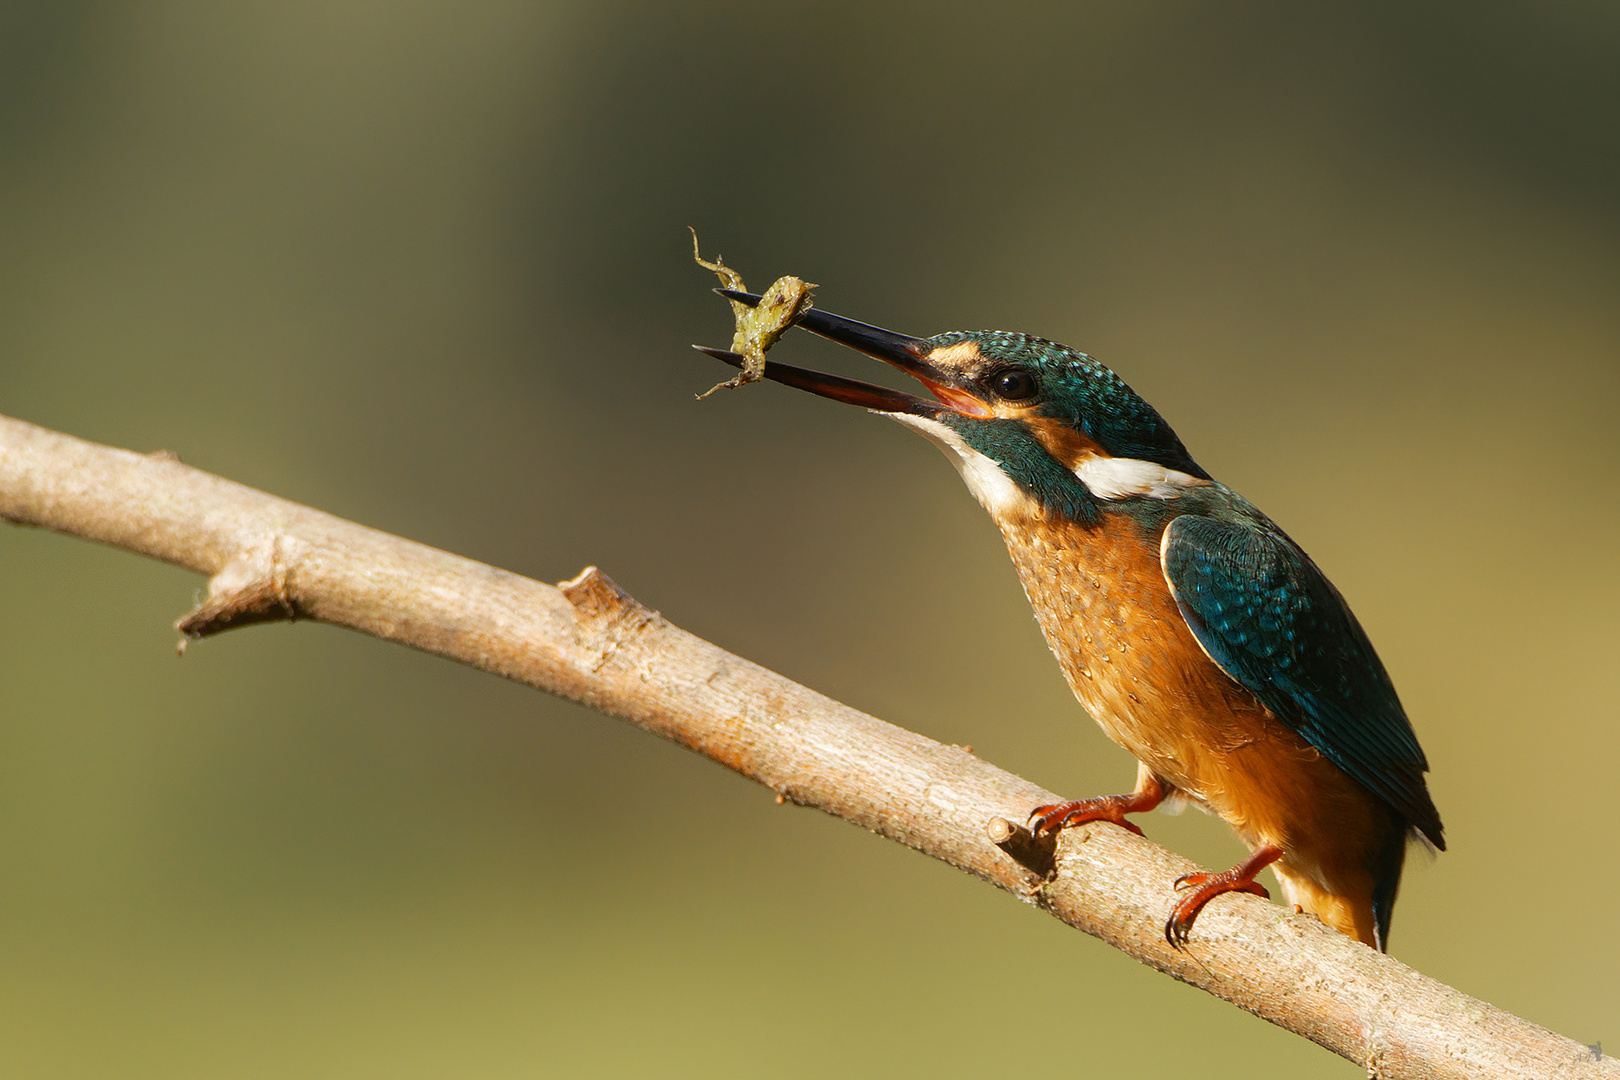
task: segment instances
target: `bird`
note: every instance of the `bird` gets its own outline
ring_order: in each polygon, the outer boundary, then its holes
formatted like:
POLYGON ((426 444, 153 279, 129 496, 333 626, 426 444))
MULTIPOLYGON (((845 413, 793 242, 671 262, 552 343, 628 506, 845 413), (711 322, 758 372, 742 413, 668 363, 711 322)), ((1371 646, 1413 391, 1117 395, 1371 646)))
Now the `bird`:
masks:
MULTIPOLYGON (((1110 369, 1086 354, 1029 333, 957 330, 921 339, 810 308, 796 325, 890 365, 920 382, 927 397, 767 360, 763 378, 893 418, 940 447, 999 529, 1041 630, 1076 698, 1103 730, 1139 763, 1133 791, 1035 807, 1028 822, 1038 838, 1087 822, 1106 820, 1141 835, 1127 816, 1178 803, 1199 805, 1225 820, 1251 853, 1230 870, 1183 875, 1163 930, 1169 945, 1183 949, 1203 905, 1227 891, 1270 896, 1255 877, 1269 865, 1294 908, 1371 947, 1384 952, 1409 841, 1444 851, 1444 827, 1424 780, 1429 765, 1384 666, 1345 600, 1306 553, 1260 510, 1200 467, 1162 416, 1110 369)), ((725 298, 753 305, 757 295, 717 288, 725 298)), ((743 359, 724 350, 694 347, 735 366, 743 359)))

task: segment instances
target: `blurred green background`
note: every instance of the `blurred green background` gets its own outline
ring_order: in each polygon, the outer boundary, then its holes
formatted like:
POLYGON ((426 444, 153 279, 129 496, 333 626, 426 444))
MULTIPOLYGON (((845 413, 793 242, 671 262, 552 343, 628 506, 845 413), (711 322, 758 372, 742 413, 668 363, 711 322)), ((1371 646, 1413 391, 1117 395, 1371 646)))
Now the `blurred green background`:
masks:
MULTIPOLYGON (((1200 462, 1289 528, 1350 598, 1393 674, 1428 752, 1452 851, 1410 862, 1392 950, 1428 974, 1585 1042, 1620 1042, 1620 838, 1613 785, 1620 744, 1620 513, 1620 8, 1608 3, 804 3, 8 3, 0 6, 0 411, 104 443, 155 450, 292 499, 548 581, 593 563, 678 624, 834 696, 1076 796, 1125 789, 1134 767, 1077 709, 1043 646, 994 531, 937 451, 895 424, 769 385, 693 402, 726 371, 687 347, 727 342, 730 316, 690 257, 688 225, 758 286, 785 272, 819 282, 825 308, 916 334, 981 327, 1030 329, 1106 360, 1171 420, 1200 462)), ((1148 1066, 1204 1076, 1363 1075, 1359 1068, 1132 962, 956 872, 805 809, 616 722, 451 664, 316 624, 252 628, 174 654, 172 624, 204 586, 194 575, 74 539, 0 527, 0 1072, 9 1077, 386 1077, 963 1075, 1047 1067, 1082 1076, 1148 1066)), ((1149 836, 1212 865, 1240 851, 1217 820, 1151 817, 1149 836)), ((870 377, 876 365, 799 334, 781 358, 870 377)))

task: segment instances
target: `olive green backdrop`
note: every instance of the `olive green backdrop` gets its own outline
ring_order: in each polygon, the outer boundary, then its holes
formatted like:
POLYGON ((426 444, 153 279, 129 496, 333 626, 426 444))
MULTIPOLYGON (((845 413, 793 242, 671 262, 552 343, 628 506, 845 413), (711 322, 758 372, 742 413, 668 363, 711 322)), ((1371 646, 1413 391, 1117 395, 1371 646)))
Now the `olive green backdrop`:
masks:
MULTIPOLYGON (((693 401, 726 371, 686 347, 729 339, 729 314, 690 259, 689 225, 759 286, 786 272, 820 282, 824 308, 920 335, 956 328, 1025 328, 1093 352, 1161 409, 1202 463, 1290 529, 1346 593, 1384 655, 1427 750, 1452 852, 1412 859, 1393 929, 1394 954, 1430 974, 1583 1041, 1620 1044, 1620 836, 1613 786, 1619 747, 1620 8, 1605 3, 897 3, 12 3, 0 8, 0 411, 108 444, 155 450, 283 496, 548 581, 594 563, 674 622, 850 703, 1076 796, 1127 788, 1134 766, 1075 707, 1036 631, 994 530, 932 447, 882 419, 770 385, 693 401)), ((168 566, 39 531, 0 530, 0 1072, 8 1077, 509 1077, 1112 1074, 1131 1068, 1212 1077, 1362 1075, 1354 1065, 1146 970, 976 881, 771 794, 612 720, 442 661, 315 624, 252 628, 176 656, 171 626, 204 583, 168 566)), ((1154 839, 1223 867, 1240 852, 1219 821, 1191 814, 1145 820, 1154 839)), ((781 358, 869 376, 878 365, 797 334, 781 358)))

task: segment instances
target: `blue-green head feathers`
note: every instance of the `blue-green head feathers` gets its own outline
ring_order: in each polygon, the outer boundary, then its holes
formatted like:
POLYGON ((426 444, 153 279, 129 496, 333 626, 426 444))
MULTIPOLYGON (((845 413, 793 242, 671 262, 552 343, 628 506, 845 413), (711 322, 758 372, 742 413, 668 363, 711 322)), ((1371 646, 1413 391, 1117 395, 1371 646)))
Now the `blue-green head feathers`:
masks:
POLYGON ((1039 385, 1037 396, 1031 400, 1034 413, 1073 428, 1096 443, 1111 457, 1150 461, 1204 480, 1210 478, 1194 461, 1165 419, 1111 370, 1089 356, 1061 344, 1025 333, 1002 331, 952 331, 927 339, 923 344, 925 355, 970 342, 989 365, 992 378, 997 369, 1021 368, 1033 374, 1039 385))

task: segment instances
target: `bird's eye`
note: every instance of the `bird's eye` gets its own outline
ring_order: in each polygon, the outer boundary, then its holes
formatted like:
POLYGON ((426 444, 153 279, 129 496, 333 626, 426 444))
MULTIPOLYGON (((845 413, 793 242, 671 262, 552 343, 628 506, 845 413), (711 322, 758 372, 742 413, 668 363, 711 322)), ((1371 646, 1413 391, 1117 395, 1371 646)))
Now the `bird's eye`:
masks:
POLYGON ((996 372, 988 380, 989 388, 1005 401, 1023 401, 1035 397, 1039 389, 1038 381, 1032 372, 1020 367, 1009 367, 996 372))

